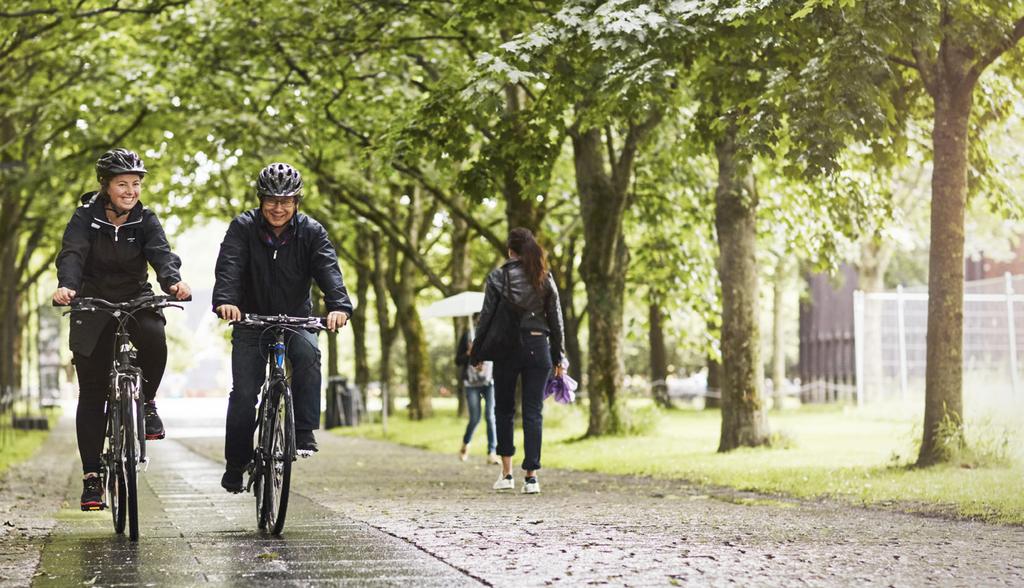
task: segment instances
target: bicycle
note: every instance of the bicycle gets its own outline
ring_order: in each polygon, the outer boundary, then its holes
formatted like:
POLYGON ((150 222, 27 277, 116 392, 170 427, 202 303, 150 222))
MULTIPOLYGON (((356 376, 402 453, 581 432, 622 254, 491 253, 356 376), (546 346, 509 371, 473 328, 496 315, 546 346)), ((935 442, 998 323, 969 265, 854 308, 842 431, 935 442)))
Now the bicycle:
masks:
POLYGON ((302 329, 318 332, 326 329, 325 319, 318 317, 296 317, 247 314, 242 320, 231 322, 236 326, 262 328, 261 334, 273 330, 274 342, 268 346, 268 376, 261 389, 257 420, 256 440, 245 492, 252 490, 256 498, 258 528, 278 536, 283 530, 287 512, 292 462, 296 461, 299 454, 296 448, 293 400, 285 366, 286 348, 285 339, 286 333, 302 329))
POLYGON ((106 437, 104 451, 101 458, 103 464, 106 495, 104 504, 97 508, 82 510, 101 510, 109 504, 116 534, 123 534, 127 522, 130 540, 138 541, 138 518, 137 472, 148 468, 149 459, 146 454, 145 444, 146 438, 142 389, 142 370, 134 364, 136 353, 130 342, 127 323, 139 310, 153 310, 169 307, 182 308, 175 297, 160 295, 146 295, 127 302, 115 303, 98 298, 82 297, 74 299, 70 302, 71 310, 62 313, 67 315, 73 312, 106 312, 118 321, 115 339, 115 355, 110 374, 111 382, 106 408, 106 437))

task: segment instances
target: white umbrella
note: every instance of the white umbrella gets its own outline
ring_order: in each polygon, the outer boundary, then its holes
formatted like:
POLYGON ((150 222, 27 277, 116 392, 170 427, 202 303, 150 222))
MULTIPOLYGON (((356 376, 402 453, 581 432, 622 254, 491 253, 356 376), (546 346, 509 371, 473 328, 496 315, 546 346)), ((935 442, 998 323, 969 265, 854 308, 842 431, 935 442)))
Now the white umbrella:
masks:
POLYGON ((437 318, 452 317, 470 316, 476 313, 480 312, 484 299, 484 292, 467 291, 441 300, 430 305, 423 310, 421 316, 437 318))

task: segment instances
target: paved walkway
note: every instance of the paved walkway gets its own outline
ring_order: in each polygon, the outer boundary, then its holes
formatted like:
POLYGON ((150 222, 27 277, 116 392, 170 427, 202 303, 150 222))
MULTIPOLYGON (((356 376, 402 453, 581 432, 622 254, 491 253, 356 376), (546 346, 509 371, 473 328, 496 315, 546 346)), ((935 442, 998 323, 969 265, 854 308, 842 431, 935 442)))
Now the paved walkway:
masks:
POLYGON ((219 490, 222 444, 215 414, 206 428, 184 430, 168 418, 169 439, 150 445, 154 464, 142 477, 142 535, 137 546, 112 534, 109 514, 77 511, 77 456, 68 418, 47 443, 47 452, 0 481, 0 498, 16 506, 0 514, 4 547, 0 560, 0 585, 313 585, 475 585, 514 586, 607 584, 618 585, 897 585, 987 586, 1024 584, 1024 528, 955 521, 825 504, 775 500, 732 492, 709 493, 680 483, 562 471, 541 471, 542 495, 496 494, 489 489, 498 467, 390 444, 320 434, 321 453, 297 464, 287 525, 282 539, 269 538, 255 529, 255 502, 251 495, 231 496, 219 490), (46 478, 25 484, 26 473, 46 466, 46 478), (34 487, 22 500, 10 497, 34 487))

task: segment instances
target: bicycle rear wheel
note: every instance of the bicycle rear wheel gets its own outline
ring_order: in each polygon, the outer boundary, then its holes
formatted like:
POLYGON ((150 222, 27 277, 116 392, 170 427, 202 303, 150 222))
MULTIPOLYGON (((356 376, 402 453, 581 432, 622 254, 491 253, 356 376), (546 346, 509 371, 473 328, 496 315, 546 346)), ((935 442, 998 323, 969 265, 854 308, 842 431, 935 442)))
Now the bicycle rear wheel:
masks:
POLYGON ((108 417, 107 446, 104 455, 108 503, 112 516, 114 529, 117 534, 123 534, 126 523, 126 491, 122 463, 120 459, 124 443, 123 432, 121 425, 121 415, 117 408, 108 406, 108 417))
POLYGON ((124 389, 122 393, 122 404, 124 408, 124 441, 123 466, 127 503, 127 509, 129 533, 129 538, 133 541, 137 541, 139 534, 137 478, 137 461, 138 449, 137 444, 138 440, 136 430, 136 406, 141 412, 141 407, 136 401, 131 399, 130 390, 124 389))
POLYGON ((263 483, 266 525, 272 534, 278 535, 282 532, 287 512, 290 484, 291 467, 295 457, 294 418, 290 392, 285 384, 281 383, 274 396, 276 400, 270 406, 272 427, 268 435, 269 445, 265 445, 267 457, 263 483))

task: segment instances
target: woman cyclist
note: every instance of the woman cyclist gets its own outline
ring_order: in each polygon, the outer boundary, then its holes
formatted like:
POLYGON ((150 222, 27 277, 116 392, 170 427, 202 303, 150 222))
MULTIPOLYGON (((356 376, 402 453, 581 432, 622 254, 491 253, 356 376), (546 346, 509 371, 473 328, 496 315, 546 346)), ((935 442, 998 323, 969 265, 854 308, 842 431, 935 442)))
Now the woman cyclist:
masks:
MULTIPOLYGON (((56 259, 58 286, 52 297, 54 302, 67 306, 75 297, 96 297, 112 302, 123 302, 154 293, 148 281, 147 263, 153 267, 162 290, 182 301, 191 295, 189 286, 179 278, 180 258, 171 251, 162 225, 154 213, 143 206, 139 199, 146 168, 137 153, 117 147, 105 153, 95 164, 100 190, 84 194, 65 230, 61 250, 56 259)), ((105 402, 107 398, 117 322, 109 314, 101 312, 72 312, 69 343, 78 377, 80 391, 76 419, 78 445, 83 468, 82 510, 100 510, 103 506, 103 484, 100 478, 102 449, 105 432, 105 402)), ((163 315, 159 312, 142 310, 127 325, 131 341, 138 351, 137 362, 143 373, 143 391, 145 398, 146 439, 161 439, 166 435, 154 401, 165 367, 167 354, 163 315)))

